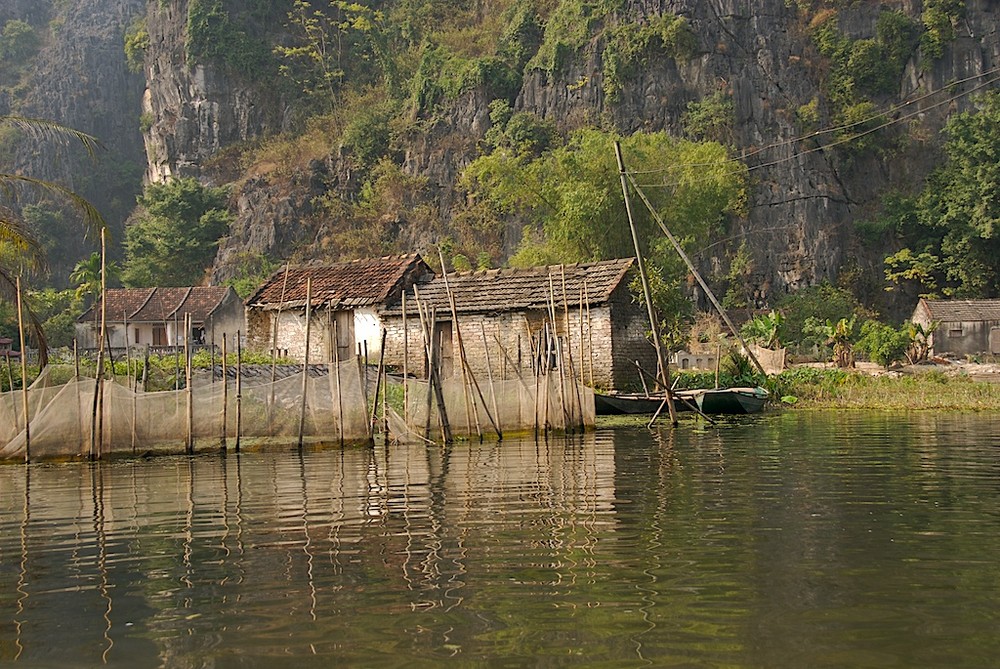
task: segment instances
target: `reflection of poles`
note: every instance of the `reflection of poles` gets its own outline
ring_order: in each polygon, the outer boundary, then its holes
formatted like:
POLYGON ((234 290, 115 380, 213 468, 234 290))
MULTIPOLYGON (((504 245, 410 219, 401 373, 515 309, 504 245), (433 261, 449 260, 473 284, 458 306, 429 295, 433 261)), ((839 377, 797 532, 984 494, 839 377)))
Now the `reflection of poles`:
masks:
POLYGON ((18 274, 16 282, 18 325, 20 341, 21 355, 22 408, 24 419, 25 446, 24 459, 26 463, 30 461, 30 429, 29 406, 27 384, 27 353, 25 333, 24 328, 21 278, 18 274))
POLYGON ((17 662, 24 650, 21 640, 22 625, 25 621, 21 620, 21 616, 25 611, 25 601, 29 597, 26 587, 28 580, 28 551, 27 542, 30 517, 30 493, 31 467, 24 467, 25 472, 22 519, 19 535, 20 543, 20 565, 16 589, 18 594, 16 605, 16 610, 14 622, 16 630, 15 643, 17 650, 14 659, 17 662))
POLYGON ((97 566, 100 576, 100 583, 98 587, 101 596, 106 602, 106 608, 103 615, 106 625, 104 632, 104 638, 107 644, 102 655, 102 660, 106 665, 108 656, 114 644, 110 634, 112 626, 111 616, 112 608, 112 600, 108 581, 107 558, 107 543, 103 478, 104 474, 103 467, 96 466, 91 468, 92 480, 92 493, 94 532, 98 547, 97 566))

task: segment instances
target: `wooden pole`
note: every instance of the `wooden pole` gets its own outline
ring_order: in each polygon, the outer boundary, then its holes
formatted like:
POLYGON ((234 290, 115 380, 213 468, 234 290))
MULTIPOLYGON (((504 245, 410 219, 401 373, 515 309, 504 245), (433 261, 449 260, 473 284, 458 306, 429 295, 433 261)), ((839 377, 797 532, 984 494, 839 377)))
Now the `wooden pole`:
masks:
POLYGON ((221 415, 222 419, 221 434, 221 439, 220 441, 222 450, 227 449, 227 440, 228 426, 227 422, 228 416, 228 380, 227 357, 227 335, 223 332, 222 339, 222 347, 221 354, 222 358, 221 365, 221 373, 223 385, 222 398, 222 410, 221 415))
MULTIPOLYGON (((385 392, 382 388, 382 378, 384 371, 384 356, 387 334, 386 328, 382 328, 381 337, 381 346, 380 350, 375 391, 374 395, 370 420, 370 432, 374 434, 379 406, 379 391, 385 392)), ((383 416, 384 414, 384 406, 383 408, 383 416)))
POLYGON ((184 326, 185 387, 186 415, 187 421, 186 452, 191 455, 194 451, 193 408, 192 371, 191 349, 190 344, 191 322, 191 315, 185 312, 183 321, 184 326))
POLYGON ((480 322, 482 339, 487 368, 488 380, 490 384, 490 391, 495 423, 498 433, 502 434, 501 423, 496 396, 496 391, 488 342, 486 336, 484 323, 480 322))
POLYGON ((20 347, 22 398, 22 410, 24 418, 25 447, 24 456, 25 463, 30 462, 30 428, 29 405, 27 382, 27 351, 23 312, 23 300, 21 278, 20 273, 16 278, 17 310, 20 347))
POLYGON ((138 369, 133 370, 133 364, 129 341, 129 331, 128 327, 127 314, 123 312, 123 320, 125 331, 126 361, 127 367, 127 382, 131 391, 131 428, 130 432, 131 446, 131 450, 134 455, 136 451, 137 431, 136 425, 137 415, 138 369))
POLYGON ((274 393, 274 387, 276 376, 276 368, 278 331, 283 304, 285 299, 290 265, 286 262, 284 277, 277 311, 272 326, 272 344, 271 351, 272 353, 270 386, 271 392, 268 407, 268 431, 272 431, 271 421, 272 409, 275 400, 274 393))
POLYGON ((145 349, 143 366, 142 387, 143 392, 147 392, 148 390, 149 367, 150 349, 150 344, 146 344, 145 349))
POLYGON ((236 395, 236 435, 235 452, 240 453, 242 420, 241 410, 242 392, 242 348, 241 333, 238 329, 236 336, 237 360, 236 395))
MULTIPOLYGON (((589 294, 589 289, 587 281, 584 281, 583 289, 586 308, 587 330, 588 343, 587 347, 588 351, 589 369, 589 383, 590 387, 594 388, 594 367, 593 344, 593 323, 591 317, 589 294)), ((581 366, 584 364, 581 359, 581 366)))
POLYGON ((459 360, 462 376, 463 395, 466 409, 467 427, 471 428, 474 415, 477 434, 481 442, 483 437, 478 417, 478 410, 474 408, 470 392, 466 360, 455 300, 449 286, 443 255, 439 247, 439 255, 441 262, 443 278, 451 311, 456 338, 459 350, 459 360))
POLYGON ((661 216, 656 211, 634 179, 622 170, 623 188, 627 177, 663 232, 695 278, 734 336, 746 352, 748 357, 766 378, 767 374, 763 367, 744 340, 740 332, 729 318, 727 313, 684 251, 680 244, 664 223, 661 216))
POLYGON ((304 341, 305 347, 303 361, 302 374, 300 414, 298 428, 298 440, 297 444, 300 451, 303 445, 307 397, 308 377, 310 345, 311 323, 312 314, 311 309, 312 289, 311 276, 306 282, 305 327, 304 341))
POLYGON ((99 459, 101 455, 103 416, 104 366, 104 341, 106 329, 106 234, 102 228, 101 235, 101 291, 100 324, 97 341, 98 351, 94 402, 91 429, 91 444, 90 457, 99 459))
POLYGON ((6 368, 8 379, 8 387, 9 391, 14 392, 14 386, 12 374, 12 366, 10 356, 6 355, 5 357, 6 361, 6 368))
POLYGON ((211 384, 214 385, 216 378, 215 370, 216 368, 216 355, 215 332, 214 321, 211 332, 210 344, 211 360, 210 359, 211 371, 211 384))
POLYGON ((409 356, 407 315, 406 306, 406 294, 404 290, 401 297, 403 341, 403 406, 404 410, 403 414, 404 422, 409 428, 408 385, 408 360, 409 356))
MULTIPOLYGON (((361 394, 363 413, 362 415, 367 419, 368 414, 367 393, 367 367, 362 356, 366 356, 366 348, 362 351, 362 345, 358 343, 357 348, 356 358, 358 369, 359 379, 362 383, 361 394)), ((366 435, 370 444, 374 444, 369 424, 366 419, 364 423, 366 430, 366 435)))
POLYGON ((174 339, 175 361, 175 391, 179 389, 180 367, 179 355, 180 353, 180 348, 177 343, 177 339, 179 335, 177 319, 177 312, 175 311, 173 315, 174 325, 174 339))
POLYGON ((333 337, 334 343, 333 348, 334 360, 336 375, 336 389, 338 413, 337 416, 338 422, 339 442, 342 447, 344 443, 344 420, 341 381, 341 375, 339 349, 339 334, 336 321, 333 321, 333 337))
POLYGON ((659 333, 658 323, 646 272, 645 263, 642 254, 628 190, 627 174, 622 154, 620 143, 616 140, 614 145, 628 221, 636 255, 636 259, 652 333, 652 337, 663 384, 670 420, 673 425, 677 425, 678 421, 669 381, 669 370, 663 354, 659 333))

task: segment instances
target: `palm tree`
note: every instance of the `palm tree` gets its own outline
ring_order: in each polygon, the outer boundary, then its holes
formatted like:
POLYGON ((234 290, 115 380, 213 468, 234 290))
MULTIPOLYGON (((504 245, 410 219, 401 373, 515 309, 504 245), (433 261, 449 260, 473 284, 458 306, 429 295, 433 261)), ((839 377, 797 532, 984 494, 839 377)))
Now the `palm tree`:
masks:
MULTIPOLYGON (((70 189, 53 182, 0 169, 0 242, 11 248, 17 261, 0 264, 0 299, 16 300, 16 278, 23 275, 26 270, 37 270, 44 267, 45 259, 41 246, 12 205, 16 203, 19 193, 25 189, 50 193, 69 202, 82 213, 86 230, 95 232, 106 228, 105 221, 93 205, 70 189)), ((94 137, 50 121, 11 115, 0 115, 0 124, 10 125, 38 140, 79 141, 92 158, 101 145, 94 137)), ((47 347, 42 327, 36 316, 28 310, 27 315, 38 344, 40 367, 47 363, 47 347)))

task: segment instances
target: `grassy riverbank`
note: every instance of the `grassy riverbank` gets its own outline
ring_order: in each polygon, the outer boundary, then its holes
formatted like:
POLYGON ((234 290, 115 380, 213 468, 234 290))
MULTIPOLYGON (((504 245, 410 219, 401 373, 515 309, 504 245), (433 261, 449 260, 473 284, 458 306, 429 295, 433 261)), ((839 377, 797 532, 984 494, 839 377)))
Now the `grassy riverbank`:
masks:
POLYGON ((1000 384, 974 379, 960 370, 947 373, 936 370, 915 374, 886 374, 872 375, 864 372, 832 369, 794 368, 769 379, 767 385, 776 397, 795 397, 795 407, 850 408, 881 410, 962 410, 977 411, 1000 410, 1000 384))

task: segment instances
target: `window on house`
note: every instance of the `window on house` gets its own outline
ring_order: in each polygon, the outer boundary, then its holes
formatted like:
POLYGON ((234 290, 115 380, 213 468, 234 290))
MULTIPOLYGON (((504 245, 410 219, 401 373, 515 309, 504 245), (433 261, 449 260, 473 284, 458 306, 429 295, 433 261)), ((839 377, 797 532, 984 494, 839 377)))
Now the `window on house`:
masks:
POLYGON ((963 333, 961 326, 957 327, 953 327, 949 328, 948 333, 949 338, 955 338, 962 337, 963 333))

